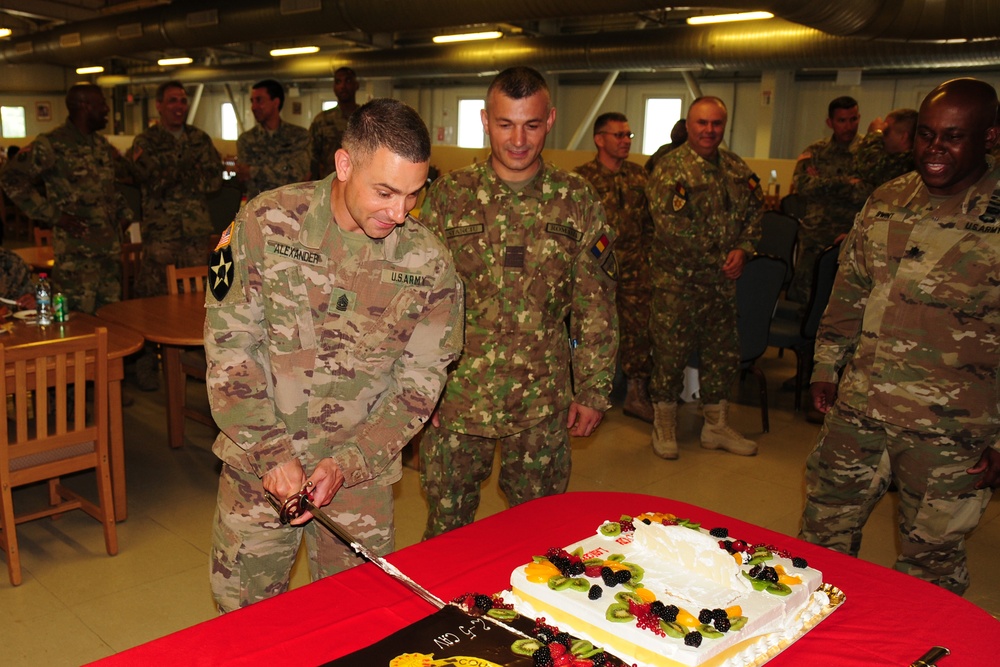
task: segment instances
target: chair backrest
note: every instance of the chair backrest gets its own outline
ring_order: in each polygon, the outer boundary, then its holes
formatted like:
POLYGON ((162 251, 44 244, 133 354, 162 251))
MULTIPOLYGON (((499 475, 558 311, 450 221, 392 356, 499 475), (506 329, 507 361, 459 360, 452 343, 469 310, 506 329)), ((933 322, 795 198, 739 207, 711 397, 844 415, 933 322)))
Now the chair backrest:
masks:
POLYGON ((182 268, 178 268, 172 264, 167 266, 167 288, 169 294, 175 294, 193 292, 202 292, 206 291, 206 284, 208 276, 208 265, 204 265, 182 268))
POLYGON ((36 246, 51 246, 52 244, 53 233, 51 229, 44 229, 35 227, 33 231, 34 235, 34 242, 36 246))
POLYGON ((770 324, 785 276, 786 266, 782 259, 765 255, 757 255, 746 263, 742 274, 736 283, 737 323, 740 338, 741 354, 741 363, 749 363, 760 357, 767 350, 770 324))
POLYGON ((122 300, 129 300, 133 295, 135 285, 135 281, 141 267, 142 255, 142 243, 121 243, 121 250, 122 274, 121 278, 122 286, 122 300))
POLYGON ((793 217, 777 211, 766 211, 763 216, 761 222, 762 232, 761 237, 756 246, 757 253, 779 258, 786 262, 786 281, 791 279, 799 222, 793 217))
POLYGON ((815 339, 819 324, 829 300, 838 268, 840 245, 834 245, 826 248, 821 252, 815 263, 813 280, 810 298, 802 324, 801 335, 807 340, 815 339))

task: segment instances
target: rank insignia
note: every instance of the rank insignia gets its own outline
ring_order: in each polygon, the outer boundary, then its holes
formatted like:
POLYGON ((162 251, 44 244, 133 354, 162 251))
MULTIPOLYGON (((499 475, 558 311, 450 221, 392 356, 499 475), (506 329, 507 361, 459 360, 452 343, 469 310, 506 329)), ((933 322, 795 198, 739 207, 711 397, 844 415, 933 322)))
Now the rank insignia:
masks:
POLYGON ((681 183, 677 183, 672 200, 672 207, 674 212, 678 212, 683 209, 687 202, 687 193, 685 188, 681 183))
POLYGON ((220 242, 220 246, 212 253, 209 265, 209 289, 216 300, 221 302, 227 294, 233 283, 234 275, 234 266, 232 248, 228 245, 222 246, 220 242))

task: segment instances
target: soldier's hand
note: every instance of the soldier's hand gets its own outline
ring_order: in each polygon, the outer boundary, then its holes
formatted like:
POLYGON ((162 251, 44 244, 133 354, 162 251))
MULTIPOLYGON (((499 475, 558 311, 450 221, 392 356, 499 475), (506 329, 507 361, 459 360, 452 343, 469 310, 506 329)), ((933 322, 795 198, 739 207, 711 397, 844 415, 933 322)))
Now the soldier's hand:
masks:
POLYGON ((298 459, 293 459, 268 471, 262 478, 262 483, 265 490, 271 493, 274 497, 283 502, 291 496, 300 492, 306 482, 306 476, 301 464, 298 459))
POLYGON ((972 474, 982 474, 982 478, 976 482, 975 488, 979 489, 986 488, 995 488, 1000 487, 1000 451, 993 448, 987 448, 975 466, 967 469, 967 473, 972 474))
POLYGON ((586 437, 591 435, 603 418, 603 412, 588 407, 572 401, 569 409, 567 427, 571 436, 578 437, 586 437))
POLYGON ((746 253, 741 249, 736 249, 730 251, 722 268, 724 275, 731 280, 735 280, 739 278, 742 273, 746 259, 746 253))
POLYGON ((83 238, 86 233, 86 225, 84 219, 79 216, 63 213, 57 222, 57 226, 63 229, 71 236, 75 238, 83 238))
POLYGON ((439 413, 438 409, 435 409, 430 417, 430 421, 433 426, 439 428, 441 425, 439 413))
POLYGON ((321 507, 329 503, 343 485, 345 478, 343 473, 338 464, 331 458, 324 458, 319 462, 307 481, 312 483, 312 489, 311 493, 314 504, 321 507))
POLYGON ((815 382, 810 385, 810 395, 815 409, 821 413, 826 414, 833 405, 837 394, 837 384, 829 382, 815 382))

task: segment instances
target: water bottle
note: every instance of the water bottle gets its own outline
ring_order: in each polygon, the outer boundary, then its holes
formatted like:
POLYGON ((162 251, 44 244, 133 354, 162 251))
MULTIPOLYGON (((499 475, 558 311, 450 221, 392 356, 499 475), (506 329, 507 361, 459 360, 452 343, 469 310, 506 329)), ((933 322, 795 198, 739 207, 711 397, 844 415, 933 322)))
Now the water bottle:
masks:
POLYGON ((41 326, 47 326, 52 324, 53 318, 51 296, 52 294, 50 285, 46 273, 40 273, 35 295, 36 299, 37 317, 37 324, 41 326))

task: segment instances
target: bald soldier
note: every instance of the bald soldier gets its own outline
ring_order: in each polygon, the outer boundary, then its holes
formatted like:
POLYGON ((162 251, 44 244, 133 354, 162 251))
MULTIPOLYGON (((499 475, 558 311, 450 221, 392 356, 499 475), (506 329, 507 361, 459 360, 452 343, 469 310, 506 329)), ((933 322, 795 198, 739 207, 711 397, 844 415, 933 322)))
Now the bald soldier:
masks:
POLYGON ((997 138, 997 95, 991 85, 966 77, 945 82, 930 92, 920 107, 914 147, 916 170, 875 190, 846 241, 831 298, 818 332, 811 392, 815 407, 826 415, 820 438, 807 463, 807 498, 800 537, 855 556, 860 549, 863 525, 892 480, 899 487, 899 554, 894 568, 961 594, 970 584, 963 539, 977 525, 1000 478, 1000 411, 996 396, 1000 360, 1000 224, 1000 169, 986 155, 997 138))
POLYGON ((874 122, 875 128, 868 132, 859 142, 856 151, 854 172, 865 184, 869 194, 877 187, 914 169, 912 149, 918 112, 914 109, 895 109, 887 114, 884 122, 874 122))

